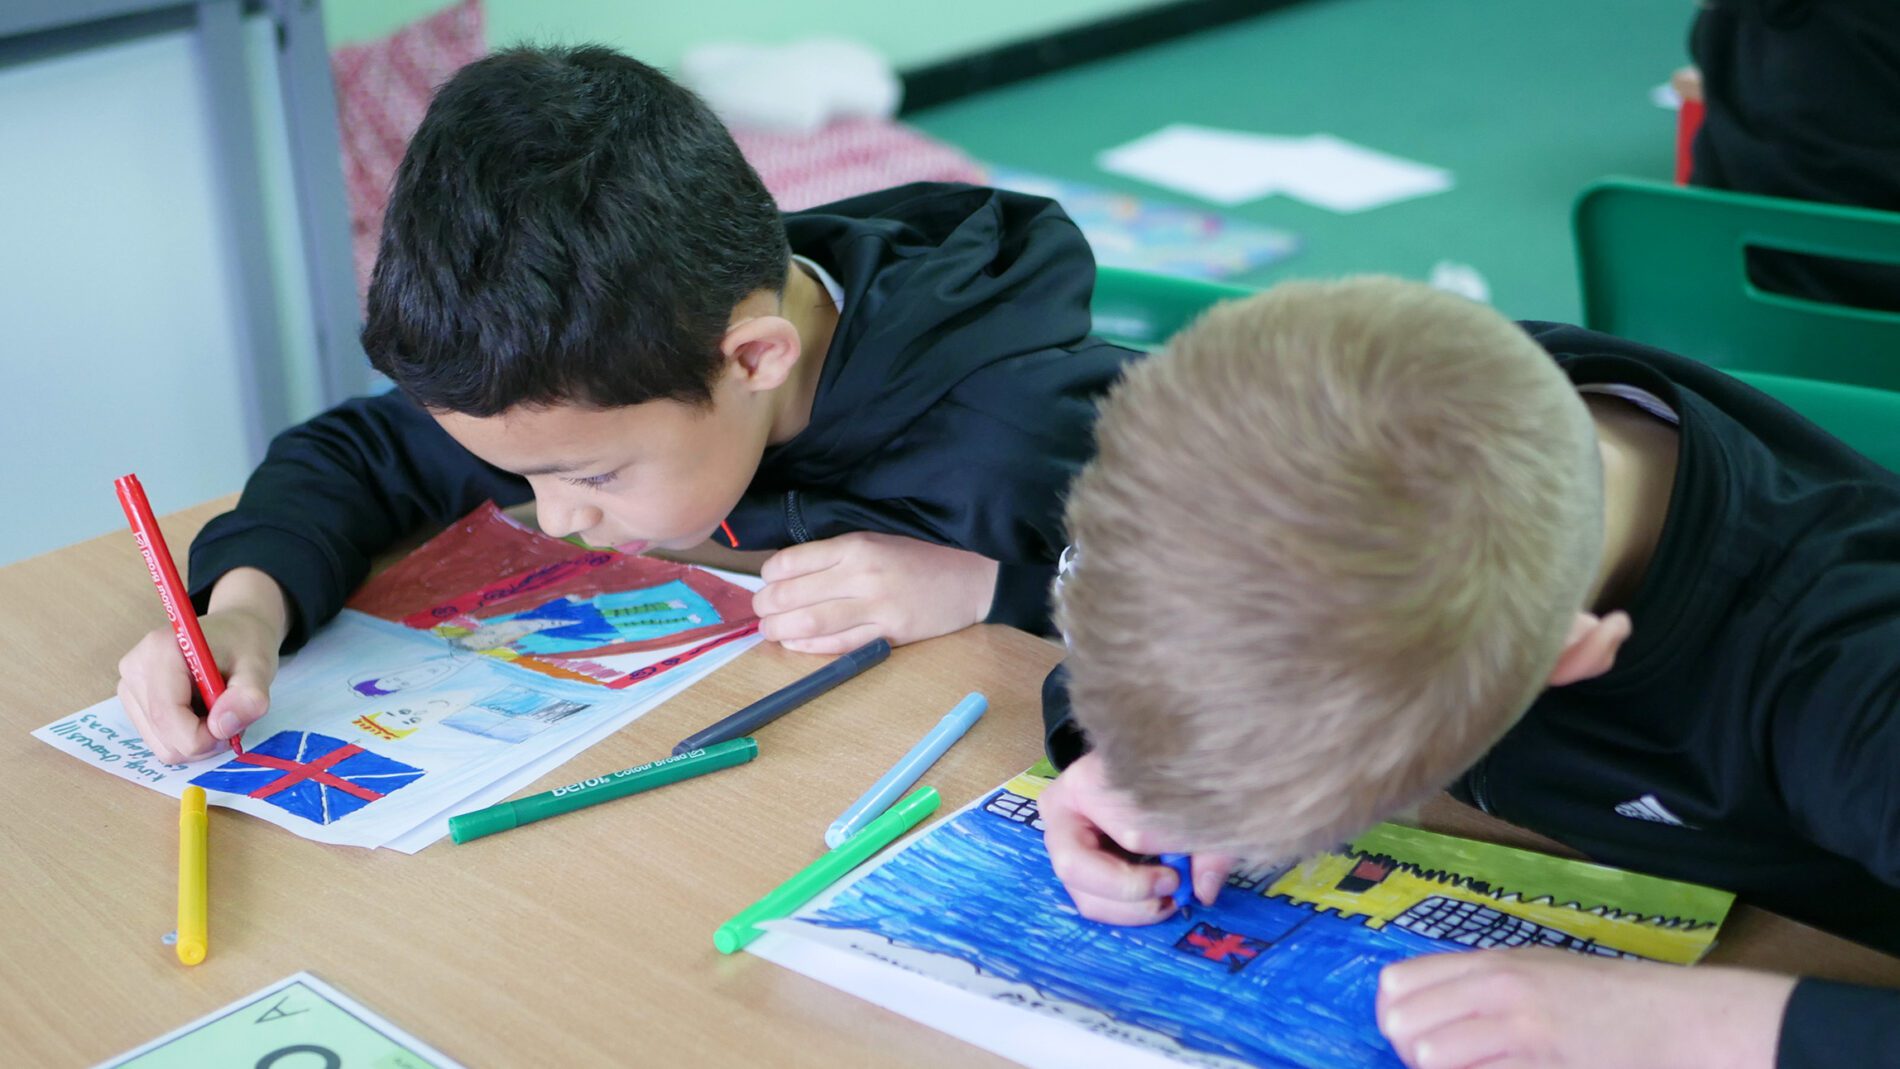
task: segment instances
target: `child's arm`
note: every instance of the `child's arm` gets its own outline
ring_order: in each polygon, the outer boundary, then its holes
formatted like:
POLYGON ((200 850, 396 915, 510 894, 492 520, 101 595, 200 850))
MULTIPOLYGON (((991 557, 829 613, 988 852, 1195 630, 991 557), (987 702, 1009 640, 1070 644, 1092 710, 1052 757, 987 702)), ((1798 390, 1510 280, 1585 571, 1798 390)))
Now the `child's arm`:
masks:
MULTIPOLYGON (((1769 1069, 1777 1064, 1778 1033, 1795 984, 1794 978, 1735 968, 1678 966, 1597 958, 1560 951, 1539 949, 1437 954, 1396 963, 1382 971, 1377 1002, 1378 1025, 1410 1069, 1477 1069, 1481 1066, 1529 1065, 1586 1069, 1769 1069)), ((1832 1064, 1868 1064, 1848 1057, 1832 1064)))
POLYGON ((294 649, 341 608, 346 598, 367 576, 372 559, 427 524, 447 524, 489 498, 506 507, 531 497, 526 481, 483 464, 446 435, 427 413, 395 392, 349 401, 277 436, 259 468, 250 476, 236 509, 212 520, 191 544, 189 572, 192 596, 202 610, 213 585, 233 568, 253 567, 275 579, 289 605, 285 650, 294 649))

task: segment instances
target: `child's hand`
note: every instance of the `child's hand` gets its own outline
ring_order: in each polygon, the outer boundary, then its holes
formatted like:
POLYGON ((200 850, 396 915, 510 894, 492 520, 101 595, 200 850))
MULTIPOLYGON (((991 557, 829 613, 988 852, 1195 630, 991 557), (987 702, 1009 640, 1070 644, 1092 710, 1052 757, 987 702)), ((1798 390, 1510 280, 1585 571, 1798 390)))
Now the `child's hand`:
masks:
POLYGON ((149 632, 119 662, 118 698, 146 743, 160 759, 173 764, 199 759, 223 748, 227 739, 264 715, 269 705, 268 690, 278 668, 278 651, 287 628, 287 609, 280 588, 267 575, 251 569, 237 569, 220 579, 200 623, 213 658, 225 677, 226 689, 207 717, 201 719, 191 707, 196 688, 170 626, 149 632))
POLYGON ((1722 967, 1685 968, 1537 949, 1438 954, 1395 963, 1382 970, 1377 1001, 1379 1027, 1410 1069, 1458 1069, 1480 1066, 1586 1067, 1590 1069, 1767 1069, 1773 1064, 1783 1012, 1795 981, 1792 977, 1722 967))
POLYGON ((785 548, 768 559, 759 572, 768 583, 753 598, 754 611, 761 619, 761 635, 794 651, 819 654, 843 654, 881 636, 898 646, 959 630, 982 620, 988 613, 997 576, 997 562, 975 553, 890 534, 859 532, 785 548))
MULTIPOLYGON (((1107 785, 1099 758, 1092 752, 1077 759, 1043 793, 1038 804, 1045 827, 1045 842, 1054 870, 1084 917, 1105 923, 1135 925, 1156 923, 1175 912, 1171 896, 1178 887, 1178 876, 1168 867, 1136 860, 1130 855, 1169 852, 1169 847, 1138 828, 1140 814, 1129 797, 1107 785)), ((1210 906, 1234 866, 1234 859, 1221 855, 1197 854, 1192 858, 1196 899, 1210 906)))

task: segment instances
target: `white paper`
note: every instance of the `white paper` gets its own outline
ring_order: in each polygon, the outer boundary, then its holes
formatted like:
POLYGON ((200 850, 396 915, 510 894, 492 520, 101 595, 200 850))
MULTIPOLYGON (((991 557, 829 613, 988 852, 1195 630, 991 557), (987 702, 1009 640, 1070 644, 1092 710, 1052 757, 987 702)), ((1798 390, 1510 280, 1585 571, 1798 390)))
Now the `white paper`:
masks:
MULTIPOLYGON (((500 798, 529 780, 647 712, 729 659, 717 649, 625 690, 565 681, 454 648, 437 636, 347 610, 286 661, 272 687, 272 710, 245 731, 246 750, 282 751, 275 759, 305 764, 341 743, 359 749, 327 774, 297 777, 282 768, 243 762, 226 752, 184 766, 161 763, 146 747, 115 697, 33 732, 34 736, 102 770, 176 798, 192 780, 205 787, 210 803, 246 812, 317 842, 367 847, 397 843, 411 853, 439 837, 449 816, 472 798, 500 798), (367 697, 354 682, 373 676, 394 691, 367 697), (287 780, 267 798, 250 794, 287 780)), ((651 664, 675 651, 663 650, 628 656, 651 664)), ((757 637, 732 642, 741 651, 757 637)))
POLYGON ((1098 165, 1108 171, 1133 177, 1224 205, 1234 205, 1280 191, 1284 176, 1297 165, 1298 140, 1215 129, 1187 124, 1176 124, 1104 152, 1098 158, 1098 165))
POLYGON ((1290 137, 1176 124, 1104 152, 1098 158, 1098 165, 1111 172, 1130 176, 1227 206, 1278 193, 1336 212, 1352 213, 1452 188, 1452 176, 1448 171, 1367 148, 1329 134, 1290 137))
POLYGON ((1280 191, 1310 204, 1341 213, 1355 213, 1428 194, 1442 192, 1453 187, 1450 172, 1377 151, 1322 133, 1305 139, 1280 178, 1280 191))

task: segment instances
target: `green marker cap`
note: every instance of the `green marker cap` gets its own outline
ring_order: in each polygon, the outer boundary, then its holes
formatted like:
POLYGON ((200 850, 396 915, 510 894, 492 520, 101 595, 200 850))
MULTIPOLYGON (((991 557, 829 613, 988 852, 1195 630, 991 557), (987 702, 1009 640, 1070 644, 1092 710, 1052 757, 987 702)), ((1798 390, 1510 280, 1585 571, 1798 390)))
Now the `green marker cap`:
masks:
POLYGON ((755 739, 743 737, 582 781, 548 791, 451 817, 449 823, 451 838, 459 844, 547 818, 751 761, 759 753, 755 739))
POLYGON ((454 842, 461 844, 477 838, 518 827, 519 819, 512 802, 506 802, 468 813, 452 816, 449 821, 450 834, 454 842))
POLYGON ((905 834, 937 809, 941 799, 933 786, 919 788, 860 831, 719 927, 714 934, 715 945, 721 953, 732 954, 763 935, 756 924, 789 916, 885 846, 905 834))

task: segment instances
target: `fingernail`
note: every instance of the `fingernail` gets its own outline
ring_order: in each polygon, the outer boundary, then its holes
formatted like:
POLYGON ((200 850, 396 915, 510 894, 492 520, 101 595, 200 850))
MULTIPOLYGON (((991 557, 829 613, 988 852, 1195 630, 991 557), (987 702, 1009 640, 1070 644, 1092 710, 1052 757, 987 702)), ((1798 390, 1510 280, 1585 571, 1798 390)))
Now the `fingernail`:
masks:
POLYGON ((1218 872, 1207 871, 1198 875, 1195 880, 1195 890, 1196 896, 1204 905, 1212 905, 1222 885, 1222 878, 1218 872))
POLYGON ((236 733, 239 726, 235 715, 227 711, 220 711, 212 714, 210 718, 210 731, 219 738, 227 738, 236 733))

